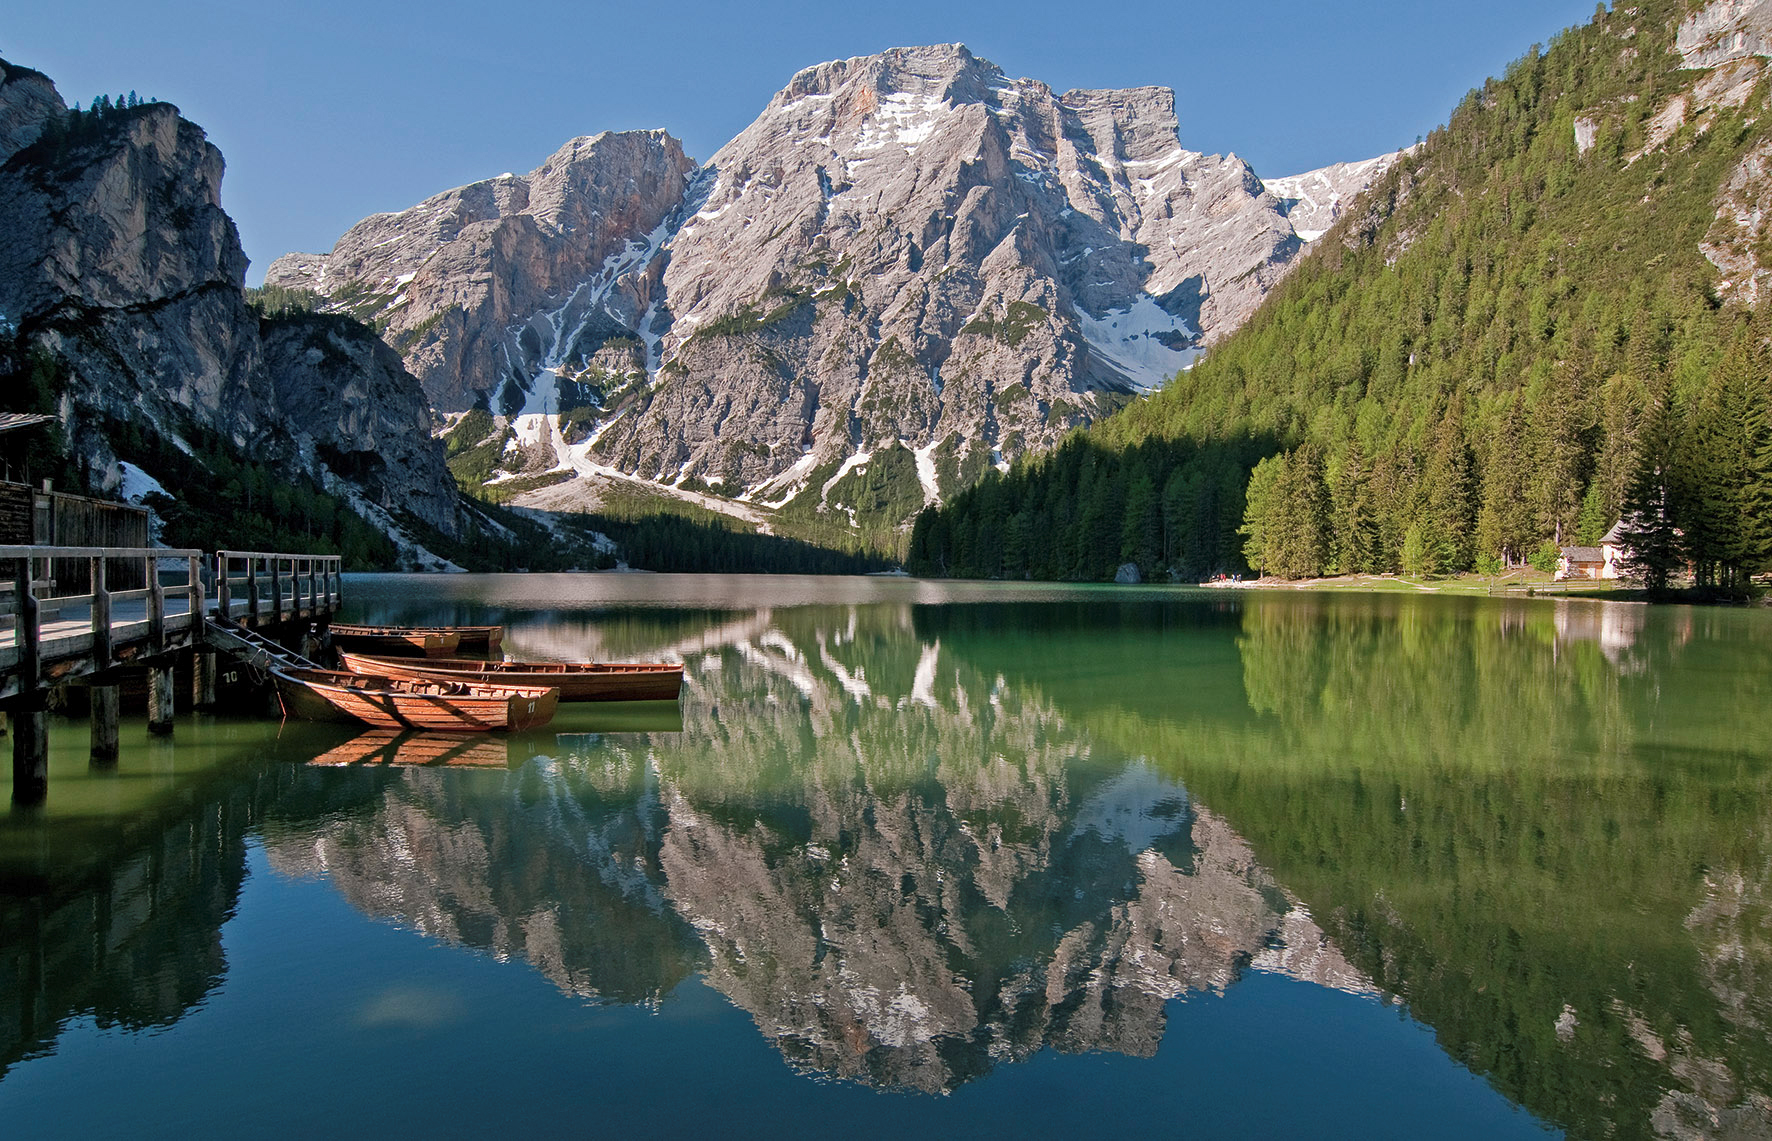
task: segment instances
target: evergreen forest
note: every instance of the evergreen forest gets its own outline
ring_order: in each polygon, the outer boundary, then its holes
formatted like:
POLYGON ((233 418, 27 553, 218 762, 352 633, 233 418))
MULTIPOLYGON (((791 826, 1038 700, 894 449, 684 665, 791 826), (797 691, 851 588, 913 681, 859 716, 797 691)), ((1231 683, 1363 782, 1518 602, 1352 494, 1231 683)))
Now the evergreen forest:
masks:
POLYGON ((1445 125, 1404 156, 1334 227, 1244 326, 1161 390, 1043 455, 1028 457, 917 519, 908 562, 915 574, 1100 581, 1132 562, 1147 581, 1250 572, 1293 578, 1354 573, 1448 574, 1554 562, 1559 547, 1594 544, 1621 520, 1637 576, 1654 588, 1691 575, 1697 587, 1736 591, 1772 560, 1772 316, 1753 304, 1772 238, 1758 232, 1759 165, 1772 150, 1765 62, 1753 57, 1706 70, 1683 69, 1673 41, 1688 7, 1682 0, 1652 0, 1596 14, 1467 95, 1445 125))

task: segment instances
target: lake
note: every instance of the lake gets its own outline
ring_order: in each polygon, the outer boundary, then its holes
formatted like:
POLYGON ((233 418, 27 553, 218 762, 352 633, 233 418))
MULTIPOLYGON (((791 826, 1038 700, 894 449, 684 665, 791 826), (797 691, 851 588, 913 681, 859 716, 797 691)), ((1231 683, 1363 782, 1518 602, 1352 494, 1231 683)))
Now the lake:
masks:
POLYGON ((1772 1118, 1772 612, 1541 600, 810 578, 590 574, 347 578, 344 620, 508 625, 505 652, 523 658, 683 661, 681 702, 566 706, 545 730, 433 749, 335 726, 183 714, 170 741, 126 717, 122 765, 92 773, 84 722, 53 719, 49 804, 41 813, 0 815, 0 1129, 7 1138, 362 1135, 717 1136, 1250 1137, 1768 1136, 1772 1118))

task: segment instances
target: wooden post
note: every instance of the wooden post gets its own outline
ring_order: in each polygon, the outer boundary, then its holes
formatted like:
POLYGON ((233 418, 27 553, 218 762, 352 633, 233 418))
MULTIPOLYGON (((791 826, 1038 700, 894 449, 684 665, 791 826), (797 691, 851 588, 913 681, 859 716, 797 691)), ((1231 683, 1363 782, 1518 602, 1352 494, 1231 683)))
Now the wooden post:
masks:
POLYGON ((32 560, 26 558, 16 560, 16 615, 19 699, 15 707, 16 720, 13 737, 13 803, 18 806, 35 806, 46 800, 48 772, 46 717, 43 711, 44 699, 40 686, 40 642, 38 606, 31 589, 32 560))
POLYGON ((272 618, 274 622, 281 622, 283 615, 282 558, 274 557, 268 560, 271 573, 272 595, 272 618))
MULTIPOLYGON (((119 754, 120 701, 118 687, 114 685, 95 685, 89 691, 91 747, 90 762, 94 767, 107 768, 117 765, 119 754)), ((108 584, 107 559, 100 557, 90 559, 92 653, 94 670, 107 670, 113 663, 113 633, 111 623, 111 600, 108 584)))
POLYGON ((257 573, 257 560, 255 556, 247 556, 246 561, 246 571, 248 599, 248 613, 249 623, 252 627, 257 628, 260 614, 260 603, 257 573))
POLYGON ((175 708, 173 669, 171 663, 157 663, 150 667, 149 678, 149 733, 158 736, 169 736, 173 733, 175 708))
POLYGON ((204 590, 201 578, 201 560, 196 556, 189 556, 188 563, 187 601, 190 620, 188 631, 192 645, 201 644, 204 636, 204 590))
POLYGON ((90 687, 91 752, 90 763, 94 768, 109 768, 117 765, 120 754, 120 691, 114 684, 90 687))
POLYGON ((165 596, 159 575, 158 560, 151 556, 146 559, 148 574, 148 596, 147 601, 149 628, 149 642, 151 653, 161 653, 166 649, 165 596))
POLYGON ((217 581, 217 595, 219 616, 225 624, 231 622, 231 594, 228 579, 228 558, 225 552, 219 552, 216 557, 217 581))
POLYGON ((195 706, 200 709, 210 709, 216 705, 217 654, 212 650, 200 646, 195 652, 193 665, 194 675, 194 689, 193 698, 195 706))
POLYGON ((95 669, 102 670, 110 666, 113 662, 111 616, 111 600, 106 578, 106 560, 101 557, 90 559, 91 603, 90 608, 93 658, 95 669))
POLYGON ((188 566, 187 596, 190 617, 189 640, 194 652, 193 669, 193 704, 200 709, 212 708, 215 704, 216 658, 215 652, 207 648, 205 625, 206 618, 204 590, 201 577, 202 563, 198 556, 190 556, 188 566))
POLYGON ((320 607, 318 572, 318 559, 310 558, 307 564, 308 591, 310 616, 317 615, 320 607))

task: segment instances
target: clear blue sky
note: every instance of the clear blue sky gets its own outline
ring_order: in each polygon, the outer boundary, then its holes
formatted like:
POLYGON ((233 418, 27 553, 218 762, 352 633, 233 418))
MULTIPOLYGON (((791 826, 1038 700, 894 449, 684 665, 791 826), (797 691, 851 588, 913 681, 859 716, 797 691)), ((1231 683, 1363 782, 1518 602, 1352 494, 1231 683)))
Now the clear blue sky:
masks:
POLYGON ((813 63, 912 44, 960 41, 1013 75, 1037 78, 1058 89, 1159 84, 1176 90, 1182 142, 1191 149, 1241 154, 1264 176, 1288 174, 1407 145, 1442 122, 1463 93, 1560 29, 1591 18, 1595 0, 1503 0, 1450 4, 1424 0, 1268 0, 1264 3, 1129 0, 974 4, 961 0, 777 0, 746 4, 710 0, 533 2, 362 0, 78 0, 69 4, 15 4, 0 25, 0 56, 49 74, 69 102, 132 90, 172 102, 207 131, 229 161, 223 203, 238 222, 256 283, 271 259, 286 250, 326 250, 347 227, 368 213, 404 208, 439 190, 506 171, 529 171, 569 137, 609 129, 664 127, 702 160, 745 126, 794 72, 813 63))

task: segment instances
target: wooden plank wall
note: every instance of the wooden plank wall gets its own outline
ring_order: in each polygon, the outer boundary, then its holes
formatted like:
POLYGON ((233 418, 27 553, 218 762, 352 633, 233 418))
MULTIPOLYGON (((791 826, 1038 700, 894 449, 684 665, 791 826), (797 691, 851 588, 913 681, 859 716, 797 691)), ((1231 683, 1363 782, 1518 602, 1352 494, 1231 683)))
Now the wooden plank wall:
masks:
MULTIPOLYGON (((32 488, 23 484, 0 483, 0 542, 21 545, 39 545, 144 548, 150 546, 147 509, 133 505, 32 488)), ((84 560, 52 560, 49 573, 56 595, 85 594, 90 588, 90 565, 84 560)), ((111 562, 107 569, 107 586, 114 591, 137 589, 147 586, 145 563, 137 559, 111 562)))
POLYGON ((34 493, 30 485, 6 482, 0 482, 0 544, 13 545, 31 545, 35 538, 34 511, 34 493))

